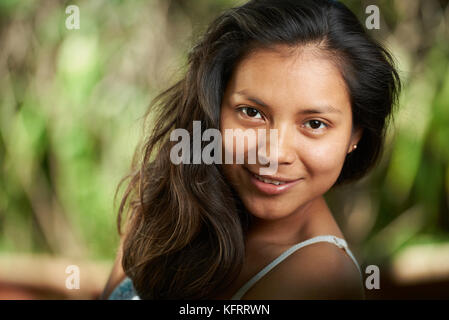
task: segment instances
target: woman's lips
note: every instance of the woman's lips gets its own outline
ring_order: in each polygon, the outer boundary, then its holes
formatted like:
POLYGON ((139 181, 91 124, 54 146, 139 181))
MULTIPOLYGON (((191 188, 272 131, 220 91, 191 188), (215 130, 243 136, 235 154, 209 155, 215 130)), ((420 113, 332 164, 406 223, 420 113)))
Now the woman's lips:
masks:
POLYGON ((267 178, 268 180, 277 180, 269 178, 257 175, 245 168, 247 173, 249 174, 251 183, 261 192, 265 194, 272 195, 276 195, 285 192, 294 186, 302 180, 302 178, 294 180, 288 179, 280 179, 276 181, 283 183, 278 185, 271 183, 267 183, 260 180, 260 178, 267 178), (259 178, 255 177, 258 176, 259 178))

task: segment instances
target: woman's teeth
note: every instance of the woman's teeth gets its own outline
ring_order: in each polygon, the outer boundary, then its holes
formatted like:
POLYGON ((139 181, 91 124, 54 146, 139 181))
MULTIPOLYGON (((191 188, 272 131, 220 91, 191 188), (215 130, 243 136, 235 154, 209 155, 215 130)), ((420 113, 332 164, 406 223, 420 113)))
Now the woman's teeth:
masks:
POLYGON ((255 174, 254 173, 254 177, 259 180, 265 183, 267 183, 277 185, 281 185, 287 183, 285 182, 284 182, 268 179, 262 177, 255 174))

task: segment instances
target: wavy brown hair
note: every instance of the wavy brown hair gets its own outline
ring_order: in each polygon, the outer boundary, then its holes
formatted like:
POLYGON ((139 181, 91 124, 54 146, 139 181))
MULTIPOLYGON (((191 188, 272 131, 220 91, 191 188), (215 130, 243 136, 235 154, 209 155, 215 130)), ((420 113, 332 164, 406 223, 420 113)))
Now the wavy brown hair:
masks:
POLYGON ((347 157, 337 184, 362 177, 373 166, 380 154, 387 120, 397 99, 400 83, 391 55, 368 35, 352 12, 339 2, 324 0, 253 0, 239 7, 229 9, 214 20, 189 54, 187 72, 182 79, 156 97, 150 107, 146 116, 152 119, 153 127, 142 148, 137 151, 130 179, 120 204, 117 223, 120 234, 123 213, 128 213, 123 245, 123 270, 132 280, 138 295, 143 299, 207 299, 219 294, 229 286, 241 270, 245 252, 244 239, 252 220, 237 195, 222 173, 220 165, 190 164, 174 165, 170 160, 170 151, 173 144, 169 138, 172 129, 186 128, 192 138, 193 120, 201 120, 202 130, 219 127, 220 104, 228 81, 236 64, 253 50, 283 44, 295 47, 312 43, 337 62, 350 94, 354 125, 363 128, 363 135, 356 150, 347 157))

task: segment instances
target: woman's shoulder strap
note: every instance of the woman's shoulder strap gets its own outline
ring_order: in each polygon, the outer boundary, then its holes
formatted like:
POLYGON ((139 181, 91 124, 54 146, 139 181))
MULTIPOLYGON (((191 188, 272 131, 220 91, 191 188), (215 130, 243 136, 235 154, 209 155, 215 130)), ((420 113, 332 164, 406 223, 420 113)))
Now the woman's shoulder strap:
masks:
POLYGON ((362 277, 361 270, 357 261, 352 253, 348 247, 347 242, 343 239, 340 238, 333 235, 320 235, 301 242, 290 247, 254 276, 238 290, 236 294, 230 299, 234 300, 238 300, 259 280, 266 274, 293 253, 299 249, 308 245, 319 242, 327 242, 332 243, 339 247, 339 248, 343 248, 353 261, 362 277))

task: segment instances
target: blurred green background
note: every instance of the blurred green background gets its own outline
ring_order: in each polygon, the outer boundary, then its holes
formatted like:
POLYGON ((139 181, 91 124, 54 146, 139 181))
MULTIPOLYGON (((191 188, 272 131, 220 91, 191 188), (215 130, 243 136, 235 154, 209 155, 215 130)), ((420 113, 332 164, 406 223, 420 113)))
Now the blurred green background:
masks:
MULTIPOLYGON (((83 297, 93 297, 106 279, 117 249, 116 209, 112 200, 118 183, 129 171, 133 152, 142 135, 142 117, 151 99, 182 74, 187 52, 196 38, 212 19, 225 9, 246 2, 233 0, 59 1, 32 1, 0 0, 0 256, 0 298, 5 291, 13 298, 11 282, 30 280, 38 265, 46 265, 41 259, 60 259, 61 265, 87 263, 92 286, 83 297), (80 9, 80 29, 68 30, 65 23, 68 16, 64 10, 73 3, 80 9), (29 268, 17 267, 18 261, 24 261, 29 268)), ((365 24, 367 5, 376 4, 380 9, 380 29, 367 31, 387 46, 396 58, 404 86, 396 119, 388 134, 385 152, 377 168, 359 183, 334 190, 328 196, 329 202, 346 237, 362 266, 379 265, 390 292, 384 290, 372 296, 393 297, 396 288, 419 283, 446 284, 449 278, 449 38, 448 28, 449 6, 447 0, 398 0, 394 1, 344 1, 365 24)), ((55 271, 64 279, 64 268, 55 271)))

